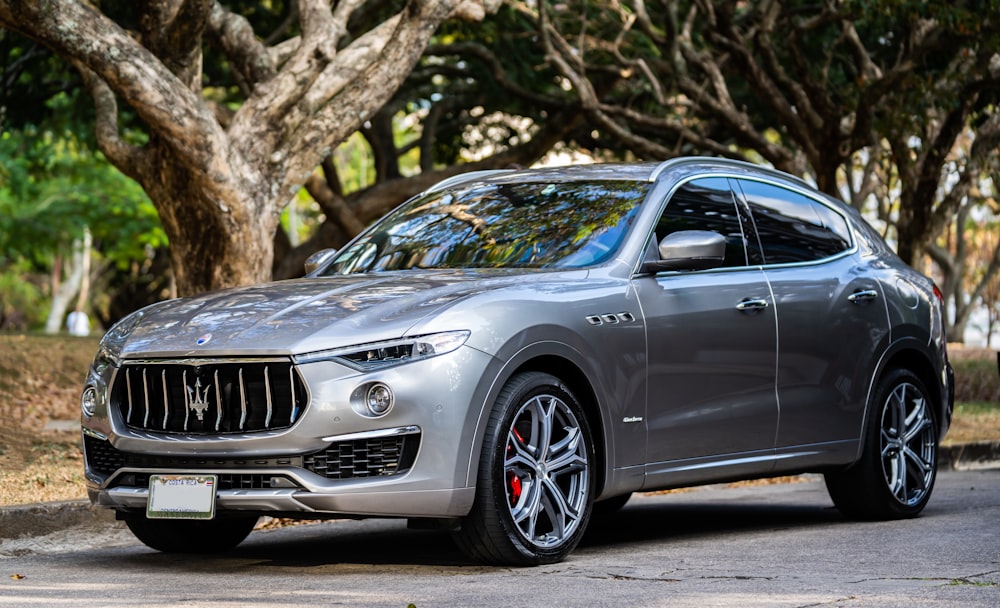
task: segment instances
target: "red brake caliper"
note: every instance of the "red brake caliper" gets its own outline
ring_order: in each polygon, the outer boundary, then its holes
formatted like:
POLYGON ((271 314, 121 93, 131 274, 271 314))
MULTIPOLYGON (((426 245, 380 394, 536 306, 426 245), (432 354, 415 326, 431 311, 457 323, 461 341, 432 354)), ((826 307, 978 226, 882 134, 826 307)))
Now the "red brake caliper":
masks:
MULTIPOLYGON (((511 506, 516 504, 522 492, 522 480, 512 471, 507 471, 507 480, 510 490, 510 494, 509 494, 511 506)), ((523 444, 524 440, 516 429, 512 429, 512 432, 518 442, 523 444)), ((514 451, 512 446, 509 442, 506 449, 508 457, 514 451)))

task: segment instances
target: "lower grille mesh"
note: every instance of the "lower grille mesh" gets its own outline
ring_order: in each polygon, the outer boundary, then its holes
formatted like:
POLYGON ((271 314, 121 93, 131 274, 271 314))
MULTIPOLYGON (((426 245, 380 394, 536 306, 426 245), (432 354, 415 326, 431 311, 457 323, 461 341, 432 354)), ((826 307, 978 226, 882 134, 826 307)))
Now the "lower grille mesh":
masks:
POLYGON ((147 470, 141 474, 125 474, 117 484, 140 487, 148 485, 148 475, 167 470, 220 471, 219 489, 243 488, 248 489, 271 487, 269 480, 274 475, 239 473, 249 469, 300 468, 329 479, 349 479, 392 476, 404 473, 412 467, 420 440, 420 433, 381 438, 362 439, 333 443, 326 450, 303 456, 284 456, 260 458, 190 457, 146 455, 118 451, 108 441, 84 435, 84 452, 88 472, 106 479, 122 468, 147 470), (233 478, 224 482, 225 477, 233 478))

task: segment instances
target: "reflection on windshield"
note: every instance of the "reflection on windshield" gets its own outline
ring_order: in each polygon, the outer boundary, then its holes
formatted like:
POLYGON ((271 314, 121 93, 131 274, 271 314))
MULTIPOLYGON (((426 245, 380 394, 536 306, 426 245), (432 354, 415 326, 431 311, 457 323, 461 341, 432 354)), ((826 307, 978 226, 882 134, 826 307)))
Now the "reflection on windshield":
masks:
POLYGON ((409 202, 372 227, 328 267, 324 274, 343 274, 424 268, 579 268, 603 262, 611 258, 618 247, 649 187, 647 182, 607 180, 586 182, 501 183, 476 183, 461 189, 433 192, 409 202))

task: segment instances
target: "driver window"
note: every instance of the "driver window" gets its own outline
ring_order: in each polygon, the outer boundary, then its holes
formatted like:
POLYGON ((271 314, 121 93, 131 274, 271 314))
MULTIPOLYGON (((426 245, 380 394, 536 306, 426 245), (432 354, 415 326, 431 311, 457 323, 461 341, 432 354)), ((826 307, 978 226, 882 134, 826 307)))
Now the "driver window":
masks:
POLYGON ((748 265, 744 236, 737 211, 736 204, 727 179, 723 178, 702 178, 686 183, 678 189, 668 203, 656 227, 656 241, 658 242, 671 233, 686 230, 704 230, 716 232, 726 237, 726 252, 722 267, 740 267, 748 265))

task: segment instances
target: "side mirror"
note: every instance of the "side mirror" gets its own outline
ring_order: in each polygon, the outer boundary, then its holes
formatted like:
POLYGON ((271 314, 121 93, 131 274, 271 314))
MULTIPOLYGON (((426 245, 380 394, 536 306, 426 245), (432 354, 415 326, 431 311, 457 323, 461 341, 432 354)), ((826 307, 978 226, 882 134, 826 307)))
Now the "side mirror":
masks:
POLYGON ((726 238, 720 234, 712 231, 686 230, 672 233, 663 238, 658 245, 659 260, 649 261, 643 265, 643 270, 649 272, 656 272, 668 270, 701 270, 719 267, 723 264, 726 250, 726 238))
POLYGON ((319 268, 323 266, 332 259, 337 254, 337 250, 328 248, 315 252, 308 257, 304 263, 305 274, 310 275, 319 268))

